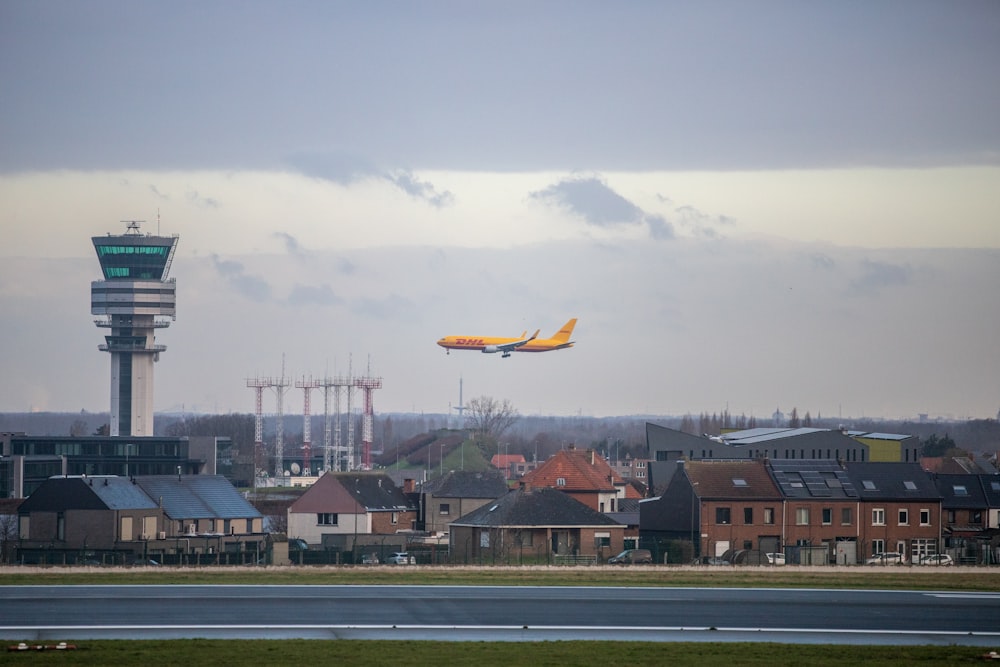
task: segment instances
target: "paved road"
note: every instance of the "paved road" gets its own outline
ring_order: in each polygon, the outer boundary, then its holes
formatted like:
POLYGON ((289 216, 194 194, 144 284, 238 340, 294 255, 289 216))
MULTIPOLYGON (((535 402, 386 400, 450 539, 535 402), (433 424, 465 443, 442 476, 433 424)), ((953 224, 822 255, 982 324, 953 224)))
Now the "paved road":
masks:
POLYGON ((184 586, 87 586, 0 586, 0 637, 7 640, 180 637, 277 638, 405 638, 521 640, 586 638, 702 641, 765 641, 844 643, 959 644, 1000 647, 1000 593, 775 589, 427 586, 184 586))

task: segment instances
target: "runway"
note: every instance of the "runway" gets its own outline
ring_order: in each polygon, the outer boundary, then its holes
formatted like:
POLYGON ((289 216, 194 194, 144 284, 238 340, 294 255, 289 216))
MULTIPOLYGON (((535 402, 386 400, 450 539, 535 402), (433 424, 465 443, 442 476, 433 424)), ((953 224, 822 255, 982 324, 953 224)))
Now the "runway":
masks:
POLYGON ((256 585, 175 585, 105 586, 0 586, 0 637, 10 640, 189 638, 276 638, 428 639, 466 641, 519 641, 600 639, 646 641, 776 641, 789 643, 950 644, 1000 647, 1000 592, 877 591, 829 589, 776 589, 600 587, 256 585))

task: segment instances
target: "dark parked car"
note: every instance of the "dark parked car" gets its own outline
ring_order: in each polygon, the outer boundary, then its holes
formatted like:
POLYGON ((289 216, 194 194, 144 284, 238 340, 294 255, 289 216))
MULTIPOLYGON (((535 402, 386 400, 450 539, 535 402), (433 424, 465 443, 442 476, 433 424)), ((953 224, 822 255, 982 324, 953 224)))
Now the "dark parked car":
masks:
POLYGON ((624 551, 617 555, 609 558, 608 563, 611 564, 650 564, 653 562, 650 550, 646 549, 630 549, 624 551))

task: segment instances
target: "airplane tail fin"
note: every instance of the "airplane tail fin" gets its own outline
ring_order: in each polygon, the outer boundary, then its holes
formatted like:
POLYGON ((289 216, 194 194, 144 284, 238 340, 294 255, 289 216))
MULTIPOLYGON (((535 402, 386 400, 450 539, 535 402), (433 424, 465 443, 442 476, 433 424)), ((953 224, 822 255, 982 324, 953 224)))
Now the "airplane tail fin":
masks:
POLYGON ((577 318, 572 318, 551 338, 562 343, 568 343, 577 322, 577 318))

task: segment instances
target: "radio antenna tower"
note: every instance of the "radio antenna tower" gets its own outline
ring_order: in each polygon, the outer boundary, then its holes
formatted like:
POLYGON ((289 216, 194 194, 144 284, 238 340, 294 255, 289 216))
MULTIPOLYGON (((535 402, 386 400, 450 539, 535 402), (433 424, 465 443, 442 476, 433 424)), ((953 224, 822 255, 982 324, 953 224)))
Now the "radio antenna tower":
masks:
POLYGON ((303 375, 303 380, 295 382, 295 387, 304 389, 304 405, 303 412, 304 416, 302 457, 303 461, 302 468, 304 475, 311 475, 311 413, 310 408, 311 398, 311 389, 321 387, 322 383, 311 378, 307 381, 303 375))

